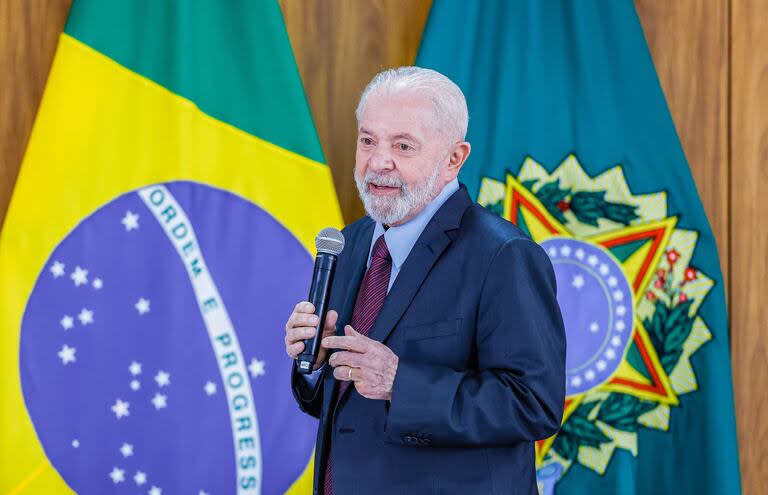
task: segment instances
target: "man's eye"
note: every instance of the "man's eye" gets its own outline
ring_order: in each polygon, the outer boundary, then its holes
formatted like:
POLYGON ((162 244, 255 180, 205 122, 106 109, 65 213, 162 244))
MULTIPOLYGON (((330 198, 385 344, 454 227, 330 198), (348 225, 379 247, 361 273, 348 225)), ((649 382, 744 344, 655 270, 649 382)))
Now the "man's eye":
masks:
POLYGON ((360 142, 364 145, 371 145, 373 144, 373 140, 371 138, 367 137, 364 137, 360 139, 360 142))
POLYGON ((398 143, 397 146, 398 150, 403 151, 408 151, 412 149, 413 148, 409 145, 405 143, 398 143))

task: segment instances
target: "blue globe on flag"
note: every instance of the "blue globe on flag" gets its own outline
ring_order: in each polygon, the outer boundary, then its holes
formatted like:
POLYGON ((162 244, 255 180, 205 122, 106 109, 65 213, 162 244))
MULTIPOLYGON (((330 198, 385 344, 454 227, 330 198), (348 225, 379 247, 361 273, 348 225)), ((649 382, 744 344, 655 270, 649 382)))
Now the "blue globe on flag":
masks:
POLYGON ((26 406, 48 459, 71 488, 80 494, 123 493, 171 494, 284 493, 304 470, 313 450, 316 422, 299 411, 290 392, 290 360, 283 350, 283 324, 296 302, 305 299, 314 260, 290 232, 260 207, 228 192, 190 181, 153 185, 118 197, 86 218, 56 247, 34 286, 23 317, 20 348, 21 379, 26 406))

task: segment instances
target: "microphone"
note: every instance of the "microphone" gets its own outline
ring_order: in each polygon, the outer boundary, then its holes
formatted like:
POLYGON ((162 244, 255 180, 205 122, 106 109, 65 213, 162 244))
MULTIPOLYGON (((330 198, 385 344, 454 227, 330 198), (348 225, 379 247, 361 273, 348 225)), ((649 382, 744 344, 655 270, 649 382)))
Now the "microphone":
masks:
POLYGON ((315 239, 317 252, 308 301, 315 306, 315 315, 319 316, 319 323, 316 329, 318 334, 313 338, 304 340, 305 349, 297 358, 297 368, 300 374, 311 374, 317 357, 322 337, 322 330, 325 325, 326 314, 338 256, 344 248, 344 235, 337 229, 329 227, 320 231, 315 239))

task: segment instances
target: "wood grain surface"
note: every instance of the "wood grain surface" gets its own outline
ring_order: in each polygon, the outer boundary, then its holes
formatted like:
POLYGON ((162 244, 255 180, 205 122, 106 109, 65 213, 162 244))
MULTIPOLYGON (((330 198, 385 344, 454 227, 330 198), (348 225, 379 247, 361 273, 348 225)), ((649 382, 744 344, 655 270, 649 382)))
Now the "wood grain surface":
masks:
POLYGON ((316 1, 296 0, 280 0, 288 32, 327 161, 331 166, 342 212, 347 224, 365 214, 353 180, 355 144, 357 127, 354 115, 359 96, 366 85, 376 73, 386 68, 413 64, 432 1, 390 0, 330 0, 316 1))
MULTIPOLYGON (((768 151, 768 0, 635 0, 638 11, 668 103, 706 211, 716 237, 729 300, 734 380, 744 494, 763 493, 768 485, 768 330, 768 305, 763 286, 768 282, 768 230, 762 218, 761 193, 768 190, 768 168, 763 163, 768 151)), ((352 179, 355 133, 354 111, 360 92, 371 77, 381 69, 413 63, 432 0, 279 0, 326 158, 331 167, 345 219, 351 221, 363 214, 352 179)), ((58 37, 71 0, 0 0, 0 223, 4 214, 35 116, 58 37)))
POLYGON ((746 494, 768 493, 768 327, 768 297, 765 292, 768 281, 768 221, 763 214, 763 194, 768 192, 768 82, 768 3, 764 0, 733 0, 732 7, 731 131, 730 207, 731 217, 731 297, 732 355, 741 460, 742 483, 746 494))
POLYGON ((71 0, 0 0, 0 226, 2 225, 10 198, 49 71, 59 35, 62 31, 71 0))

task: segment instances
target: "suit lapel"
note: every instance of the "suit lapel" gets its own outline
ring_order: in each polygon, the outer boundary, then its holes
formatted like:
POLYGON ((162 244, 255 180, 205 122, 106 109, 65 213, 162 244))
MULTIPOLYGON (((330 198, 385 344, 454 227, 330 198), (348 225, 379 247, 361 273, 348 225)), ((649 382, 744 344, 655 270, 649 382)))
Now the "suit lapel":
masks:
POLYGON ((462 217, 466 210, 472 203, 464 185, 441 206, 427 225, 407 257, 398 275, 370 332, 369 337, 380 342, 385 341, 408 307, 434 264, 452 240, 449 232, 458 229, 462 217))

